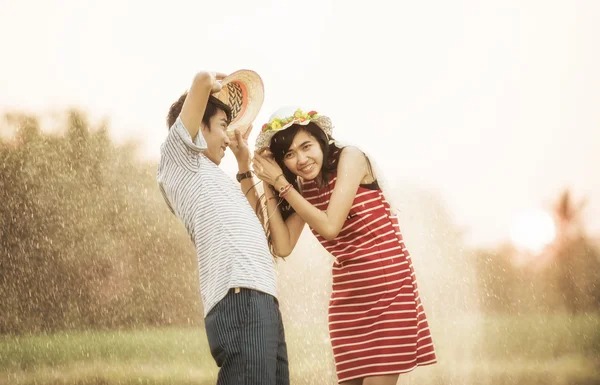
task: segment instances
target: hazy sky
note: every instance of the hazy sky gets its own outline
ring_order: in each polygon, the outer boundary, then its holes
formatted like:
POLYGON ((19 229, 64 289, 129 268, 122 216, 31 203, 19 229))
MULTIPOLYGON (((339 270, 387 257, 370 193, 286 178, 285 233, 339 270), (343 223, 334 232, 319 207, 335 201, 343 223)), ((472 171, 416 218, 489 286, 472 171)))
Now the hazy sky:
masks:
MULTIPOLYGON (((88 111, 94 120, 109 116, 115 138, 137 138, 144 143, 144 156, 156 158, 166 131, 164 120, 169 105, 188 87, 195 72, 205 69, 229 72, 242 68, 255 69, 263 78, 267 94, 257 127, 280 105, 296 104, 328 114, 334 120, 336 138, 358 143, 375 155, 388 177, 396 185, 412 184, 437 190, 443 196, 456 222, 469 228, 474 242, 494 242, 507 238, 512 217, 521 210, 549 204, 564 186, 572 187, 577 195, 590 197, 587 216, 591 231, 600 232, 600 112, 600 2, 593 0, 409 1, 246 1, 67 1, 0 0, 0 111, 19 109, 43 114, 76 105, 88 111)), ((230 153, 223 167, 234 173, 233 157, 230 153)))

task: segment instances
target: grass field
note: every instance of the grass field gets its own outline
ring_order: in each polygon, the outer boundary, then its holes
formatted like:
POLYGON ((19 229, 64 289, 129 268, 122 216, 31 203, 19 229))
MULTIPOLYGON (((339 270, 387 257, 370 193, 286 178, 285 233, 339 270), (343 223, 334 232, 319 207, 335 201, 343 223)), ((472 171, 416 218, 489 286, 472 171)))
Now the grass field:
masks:
MULTIPOLYGON (((465 317, 431 323, 439 361, 437 365, 421 368, 401 378, 400 384, 458 384, 521 385, 554 384, 585 385, 600 384, 600 315, 574 317, 541 315, 484 317, 465 317)), ((47 335, 0 336, 0 384, 76 384, 80 385, 153 384, 215 384, 217 369, 210 355, 203 329, 170 328, 113 332, 66 332, 47 335)), ((335 384, 331 354, 324 325, 301 326, 288 325, 287 334, 292 384, 335 384)))

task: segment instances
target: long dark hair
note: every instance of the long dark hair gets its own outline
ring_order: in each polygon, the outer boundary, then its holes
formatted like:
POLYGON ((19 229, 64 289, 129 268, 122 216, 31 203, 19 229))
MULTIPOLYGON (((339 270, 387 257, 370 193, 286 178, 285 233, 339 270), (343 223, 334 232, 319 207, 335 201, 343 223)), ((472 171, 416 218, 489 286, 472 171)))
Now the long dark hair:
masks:
MULTIPOLYGON (((297 176, 285 166, 284 162, 285 154, 288 152, 295 137, 299 132, 304 131, 314 137, 318 143, 323 153, 323 164, 320 173, 321 187, 328 186, 331 175, 336 171, 340 155, 343 147, 338 147, 332 138, 327 136, 323 130, 313 122, 310 122, 306 125, 301 125, 295 124, 282 131, 275 134, 271 140, 270 149, 276 161, 281 168, 286 179, 292 184, 295 189, 299 191, 299 181, 297 176)), ((279 208, 283 219, 285 220, 296 211, 284 200, 279 197, 279 208)))
MULTIPOLYGON (((306 125, 293 125, 284 130, 277 133, 273 136, 270 146, 270 150, 273 154, 276 161, 281 168, 285 177, 293 186, 299 192, 299 182, 298 177, 285 166, 284 161, 285 155, 291 146, 294 138, 299 132, 304 131, 313 136, 317 141, 323 153, 323 164, 320 174, 322 186, 328 186, 331 175, 337 168, 340 155, 344 147, 338 147, 332 138, 327 136, 322 129, 318 127, 315 123, 310 122, 306 125)), ((260 198, 255 209, 258 216, 265 229, 265 233, 267 238, 271 254, 276 258, 278 258, 273 247, 269 223, 269 219, 265 217, 266 211, 262 211, 261 207, 266 207, 266 203, 264 193, 260 198)), ((278 198, 277 207, 281 214, 284 221, 296 211, 282 198, 278 198)), ((273 194, 277 197, 277 192, 273 194)))

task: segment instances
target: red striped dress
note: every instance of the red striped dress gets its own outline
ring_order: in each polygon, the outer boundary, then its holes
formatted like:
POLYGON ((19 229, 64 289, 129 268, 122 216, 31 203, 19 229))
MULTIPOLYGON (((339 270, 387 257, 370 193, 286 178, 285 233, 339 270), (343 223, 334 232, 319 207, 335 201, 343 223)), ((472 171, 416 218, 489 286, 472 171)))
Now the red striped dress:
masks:
MULTIPOLYGON (((333 283, 328 316, 330 339, 332 344, 338 381, 342 382, 365 377, 408 372, 419 366, 436 363, 436 356, 426 316, 420 300, 415 274, 409 253, 405 246, 396 216, 391 214, 389 205, 375 181, 372 185, 363 185, 359 187, 347 219, 339 235, 332 241, 327 240, 310 228, 320 242, 335 258, 332 275, 333 283)), ((319 189, 314 181, 303 182, 302 195, 312 204, 322 210, 326 210, 336 181, 334 174, 328 186, 319 189)))

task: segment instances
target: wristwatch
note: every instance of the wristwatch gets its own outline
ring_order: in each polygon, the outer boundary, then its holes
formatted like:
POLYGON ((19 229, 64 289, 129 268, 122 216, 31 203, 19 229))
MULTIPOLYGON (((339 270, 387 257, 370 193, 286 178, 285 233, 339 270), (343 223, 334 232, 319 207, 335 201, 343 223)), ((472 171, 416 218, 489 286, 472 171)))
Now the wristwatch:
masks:
POLYGON ((252 177, 253 174, 251 170, 248 171, 244 173, 237 173, 236 175, 236 179, 239 183, 240 182, 244 179, 252 177))

